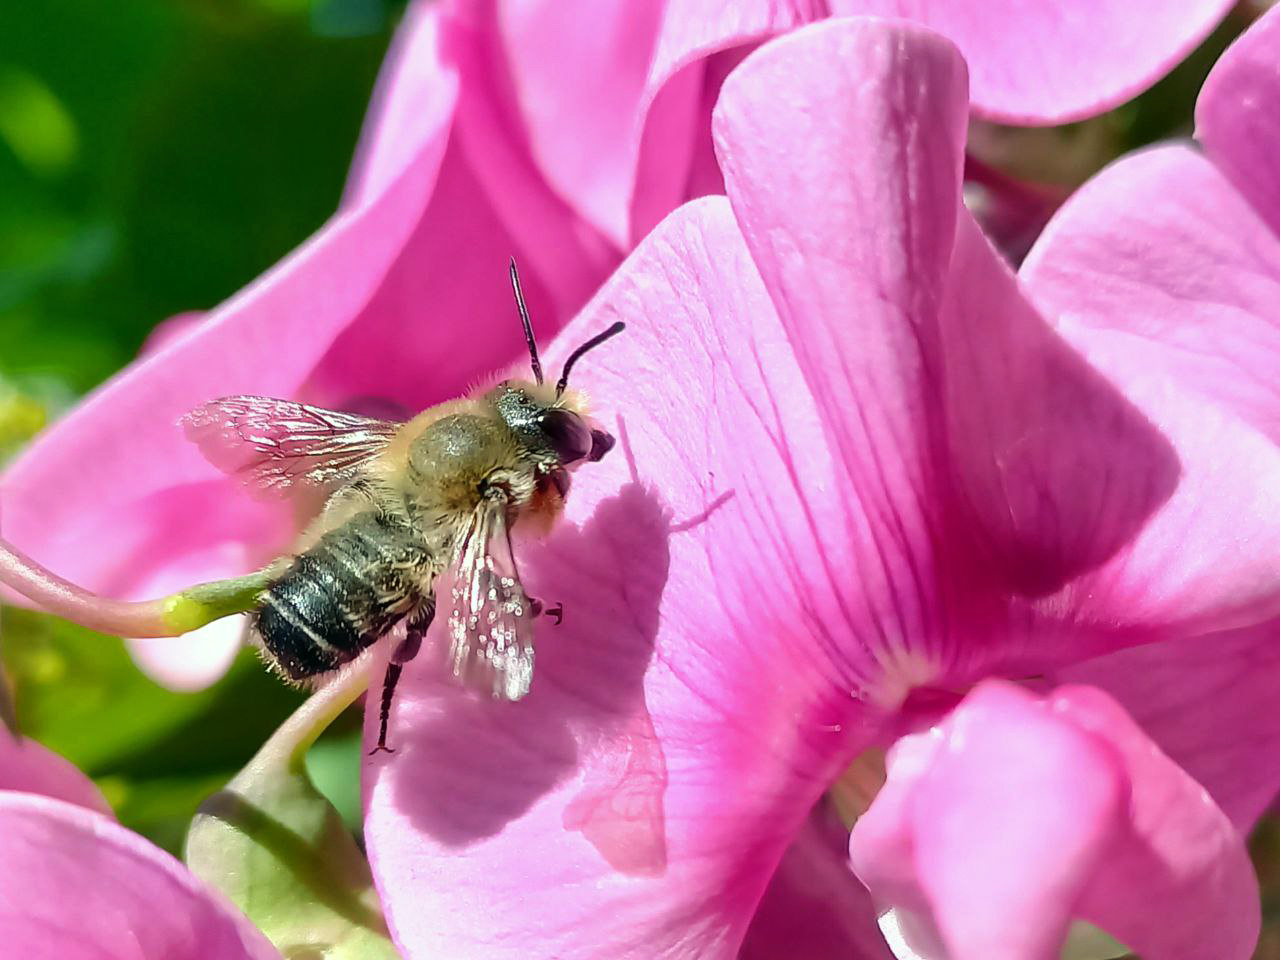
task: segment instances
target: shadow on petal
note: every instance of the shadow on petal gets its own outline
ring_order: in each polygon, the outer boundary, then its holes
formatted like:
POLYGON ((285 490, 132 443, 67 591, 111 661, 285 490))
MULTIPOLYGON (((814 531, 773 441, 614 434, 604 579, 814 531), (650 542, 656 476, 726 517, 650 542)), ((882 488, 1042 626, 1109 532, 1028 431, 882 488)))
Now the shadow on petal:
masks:
MULTIPOLYGON (((591 767, 582 791, 565 812, 566 828, 580 831, 615 869, 646 874, 665 865, 662 802, 667 780, 664 759, 643 699, 642 681, 653 654, 660 599, 666 585, 669 562, 669 518, 652 493, 633 482, 602 503, 582 528, 564 527, 547 542, 526 551, 522 560, 530 592, 565 606, 563 625, 539 624, 537 673, 531 695, 514 704, 495 702, 417 670, 405 675, 404 698, 417 701, 393 731, 404 752, 398 756, 397 804, 419 829, 446 846, 465 847, 500 831, 581 766, 591 767), (598 753, 607 754, 603 764, 585 764, 598 753)), ((439 644, 442 622, 433 631, 439 644)))
POLYGON ((1176 489, 1181 473, 1179 458, 1171 443, 1140 411, 1052 330, 1024 297, 1014 277, 991 248, 970 216, 960 216, 950 282, 944 296, 940 324, 946 367, 947 428, 954 484, 968 528, 1004 588, 1032 597, 1049 595, 1079 576, 1102 565, 1126 547, 1176 489))

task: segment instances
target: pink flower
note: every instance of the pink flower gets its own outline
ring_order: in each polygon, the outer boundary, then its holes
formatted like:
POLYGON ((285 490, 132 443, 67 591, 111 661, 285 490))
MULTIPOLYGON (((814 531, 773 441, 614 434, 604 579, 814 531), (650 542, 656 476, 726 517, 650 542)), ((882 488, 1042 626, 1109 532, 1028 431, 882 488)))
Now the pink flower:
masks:
POLYGON ((0 727, 0 935, 6 955, 41 960, 96 960, 107 957, 117 960, 202 960, 213 957, 235 960, 279 960, 280 955, 248 921, 218 895, 207 890, 178 861, 113 821, 107 804, 92 782, 65 760, 31 741, 19 741, 0 727))
MULTIPOLYGON (((243 573, 288 548, 298 521, 279 505, 255 503, 211 469, 174 426, 180 414, 219 394, 258 393, 339 405, 413 410, 454 396, 478 377, 517 359, 521 346, 503 273, 508 255, 519 257, 539 333, 553 334, 580 308, 645 232, 682 201, 724 188, 710 139, 710 110, 723 78, 747 50, 768 36, 832 14, 868 12, 912 16, 954 37, 974 66, 974 109, 987 116, 1032 123, 1055 122, 1104 109, 1153 81, 1203 36, 1230 5, 1230 0, 1189 0, 1156 16, 1132 0, 1080 0, 1067 15, 1025 0, 923 3, 900 0, 798 0, 684 5, 618 0, 476 2, 413 4, 383 75, 341 210, 297 252, 181 336, 167 338, 44 436, 2 478, 7 537, 48 568, 91 589, 125 599, 157 596, 195 581, 243 573)), ((180 643, 136 641, 132 647, 146 669, 175 687, 201 686, 217 676, 238 647, 241 626, 233 619, 207 627, 180 643)))
MULTIPOLYGON (((622 452, 577 481, 566 527, 524 558, 533 593, 564 602, 564 626, 539 634, 539 682, 517 705, 478 701, 417 663, 404 674, 391 725, 399 753, 366 766, 366 841, 392 932, 408 956, 678 958, 749 956, 887 956, 853 874, 834 869, 828 826, 810 812, 859 753, 933 726, 892 753, 888 785, 853 834, 854 865, 881 907, 918 919, 954 960, 989 958, 995 952, 1020 960, 1055 956, 1071 920, 1091 920, 1149 958, 1246 958, 1258 927, 1258 896, 1239 833, 1280 782, 1273 756, 1280 727, 1258 703, 1274 685, 1248 676, 1280 605, 1280 450, 1256 425, 1261 406, 1212 402, 1251 385, 1163 339, 1122 337, 1066 325, 1061 336, 1038 309, 1049 253, 1023 285, 1010 275, 959 202, 968 91, 957 50, 927 30, 889 21, 847 20, 806 27, 755 52, 726 80, 713 125, 728 196, 684 205, 648 235, 549 352, 553 356, 616 318, 628 321, 627 335, 583 368, 580 382, 616 420, 622 452), (801 942, 786 926, 788 904, 822 901, 799 886, 817 873, 850 923, 825 910, 801 942), (985 677, 1071 679, 1117 689, 1116 696, 1072 685, 1037 696, 985 677), (1213 768, 1211 746, 1247 736, 1250 744, 1213 768), (1182 715, 1209 702, 1230 677, 1232 704, 1182 715), (1151 664, 1162 686, 1146 691, 1133 666, 1151 664), (1200 758, 1197 784, 1171 757, 1200 758)), ((1070 283, 1083 300, 1099 294, 1094 273, 1076 269, 1070 283)))

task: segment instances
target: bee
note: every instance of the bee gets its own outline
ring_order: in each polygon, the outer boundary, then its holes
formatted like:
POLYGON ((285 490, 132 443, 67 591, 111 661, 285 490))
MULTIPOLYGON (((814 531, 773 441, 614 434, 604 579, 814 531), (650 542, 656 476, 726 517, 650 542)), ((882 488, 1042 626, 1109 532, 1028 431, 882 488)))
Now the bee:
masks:
POLYGON ((529 691, 534 671, 533 623, 542 612, 561 618, 561 607, 548 610, 524 591, 512 549, 511 530, 518 524, 540 521, 546 528, 561 514, 570 489, 570 473, 582 463, 597 462, 614 446, 614 438, 588 415, 584 396, 568 387, 569 373, 582 355, 624 330, 621 321, 581 345, 570 354, 554 387, 545 382, 514 259, 509 274, 530 357, 533 381, 509 379, 431 408, 402 424, 255 395, 214 399, 181 418, 182 428, 212 463, 263 491, 279 494, 310 485, 329 494, 320 515, 303 534, 294 553, 267 567, 267 584, 250 613, 249 635, 271 667, 289 681, 303 683, 333 673, 404 622, 404 635, 390 655, 381 693, 379 737, 373 752, 385 751, 388 719, 401 669, 417 654, 437 609, 437 584, 449 573, 449 662, 454 676, 503 700, 519 700, 529 691))

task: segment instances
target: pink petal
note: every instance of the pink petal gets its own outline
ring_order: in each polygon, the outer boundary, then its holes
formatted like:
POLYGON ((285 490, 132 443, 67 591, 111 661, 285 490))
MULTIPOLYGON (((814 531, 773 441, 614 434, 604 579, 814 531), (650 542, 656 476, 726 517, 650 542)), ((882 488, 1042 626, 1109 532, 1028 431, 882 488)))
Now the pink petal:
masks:
POLYGON ((1070 923, 1079 917, 1097 924, 1141 954, 1157 960, 1247 957, 1256 941, 1259 920, 1257 888, 1242 840, 1221 811, 1205 800, 1203 789, 1154 747, 1116 704, 1092 688, 1061 688, 1044 702, 1004 682, 988 682, 970 694, 939 729, 904 740, 890 755, 889 783, 854 829, 850 847, 856 871, 881 902, 921 916, 926 927, 934 924, 954 960, 1002 955, 1034 960, 1056 958, 1070 923))
POLYGON ((1199 785, 1156 747, 1120 706, 1099 690, 1087 687, 1062 687, 1049 699, 1049 706, 1056 714, 1107 745, 1126 773, 1130 784, 1126 817, 1114 846, 1084 892, 1079 908, 1085 918, 1109 931, 1143 957, 1185 960, 1212 957, 1224 960, 1250 957, 1258 939, 1260 920, 1259 887, 1242 837, 1199 785))
POLYGON ((129 960, 225 958, 229 960, 279 960, 280 955, 248 921, 217 895, 207 890, 174 858, 100 815, 66 803, 18 793, 0 792, 0 938, 8 955, 36 960, 129 960))
MULTIPOLYGON (((575 368, 575 381, 597 399, 605 424, 623 436, 618 451, 577 473, 566 524, 544 544, 522 549, 521 568, 532 594, 565 604, 563 626, 541 625, 533 692, 518 704, 498 703, 460 691, 426 652, 404 672, 391 719, 392 758, 373 758, 366 768, 366 834, 375 877, 394 936, 404 952, 492 957, 639 958, 733 956, 774 866, 845 753, 870 733, 852 721, 865 709, 841 688, 829 660, 836 635, 809 605, 813 584, 824 584, 824 558, 807 518, 814 510, 840 523, 831 498, 832 465, 781 328, 723 198, 681 208, 648 239, 547 356, 550 368, 586 335, 625 315, 629 330, 575 368)), ((377 734, 372 710, 366 736, 377 734)))
POLYGON ((510 257, 516 256, 536 332, 545 340, 582 306, 616 264, 619 254, 547 187, 534 167, 511 114, 503 62, 493 57, 494 29, 483 5, 436 6, 437 16, 410 19, 398 44, 410 52, 392 61, 369 129, 397 149, 394 105, 431 87, 432 79, 415 66, 421 48, 436 50, 462 77, 447 147, 442 144, 438 180, 421 216, 374 295, 317 364, 307 385, 313 393, 347 399, 382 398, 412 412, 464 392, 477 380, 522 355, 523 341, 505 268, 510 257))
MULTIPOLYGON (((244 645, 247 626, 246 616, 231 616, 216 621, 183 635, 180 639, 168 638, 126 638, 126 644, 133 659, 145 673, 167 688, 185 692, 203 689, 223 675, 244 645)), ((189 580, 180 589, 194 582, 189 580)))
POLYGON ((610 0, 576 3, 553 0, 518 0, 497 5, 497 40, 510 71, 517 105, 533 158, 551 185, 583 218, 597 226, 619 250, 627 247, 629 202, 634 183, 638 132, 653 46, 661 26, 665 4, 610 0))
POLYGON ((703 57, 792 28, 819 15, 820 4, 810 0, 679 3, 636 3, 629 0, 562 2, 519 0, 499 5, 498 26, 530 152, 554 190, 621 249, 626 249, 687 196, 686 184, 703 104, 703 57))
POLYGON ((359 206, 383 194, 410 165, 421 164, 433 169, 438 164, 447 139, 440 134, 449 128, 458 93, 458 80, 442 24, 446 15, 441 5, 427 0, 414 0, 407 8, 379 76, 348 181, 344 206, 359 206))
POLYGON ((890 754, 889 783, 854 828, 850 844, 855 870, 878 899, 921 912, 930 910, 954 960, 1002 955, 1030 960, 1056 958, 1070 921, 1073 902, 1107 846, 1123 800, 1123 784, 1104 747, 1054 719, 1025 694, 988 684, 969 696, 947 722, 945 734, 928 733, 909 738, 890 754))
POLYGON ((892 960, 893 955, 878 932, 875 912, 866 887, 852 874, 848 860, 848 833, 833 814, 820 803, 795 838, 771 880, 748 929, 738 960, 830 960, 836 956, 848 960, 892 960))
POLYGON ((32 740, 13 736, 7 729, 0 729, 0 791, 17 791, 55 798, 110 816, 112 812, 109 804, 93 782, 69 761, 32 740))
POLYGON ((951 45, 921 27, 854 20, 821 23, 774 41, 750 56, 727 80, 716 114, 718 146, 731 201, 790 337, 846 474, 839 482, 867 508, 848 528, 826 527, 824 549, 836 569, 858 573, 834 585, 834 617, 842 617, 864 651, 852 674, 877 701, 894 705, 912 685, 979 674, 997 660, 1026 652, 1079 657, 1094 645, 1135 642, 1138 637, 1082 637, 1094 625, 1064 616, 1061 601, 1041 608, 1067 630, 1028 632, 1019 622, 1020 598, 1052 595, 1123 548, 1172 490, 1179 468, 1173 451, 1142 415, 1047 327, 967 214, 959 213, 959 176, 965 119, 963 66, 951 45), (759 111, 757 104, 784 94, 788 111, 759 111))
POLYGON ((1241 832, 1247 834, 1280 790, 1280 712, 1274 709, 1276 690, 1280 682, 1280 624, 1270 621, 1260 625, 1206 637, 1177 639, 1126 650, 1079 664, 1057 673, 1059 680, 1096 686, 1115 698, 1159 748, 1204 787, 1241 832))
POLYGON ((1260 18, 1223 55, 1204 83, 1196 108, 1196 134, 1211 158, 1274 231, 1280 234, 1280 175, 1273 160, 1280 140, 1280 116, 1272 106, 1280 92, 1280 10, 1271 9, 1260 18))
MULTIPOLYGON (((727 79, 714 119, 717 148, 733 208, 794 348, 823 428, 846 473, 837 483, 861 501, 866 514, 820 528, 824 552, 839 570, 857 573, 836 581, 811 601, 823 616, 846 623, 858 645, 889 659, 895 652, 884 641, 933 634, 931 619, 940 605, 930 533, 935 454, 926 431, 937 401, 930 379, 936 364, 936 321, 955 233, 966 110, 964 67, 953 47, 934 34, 910 25, 848 20, 823 22, 775 40, 754 53, 727 79), (759 110, 761 102, 786 103, 786 110, 759 110)), ((855 687, 880 681, 880 677, 855 676, 855 687)))
POLYGON ((1219 629, 1272 616, 1277 608, 1273 560, 1280 549, 1280 398, 1273 373, 1280 356, 1280 242, 1209 161, 1184 147, 1166 147, 1124 159, 1083 187, 1053 219, 1021 270, 1030 293, 1045 314, 1057 318, 1060 333, 1100 369, 1173 444, 1182 468, 1175 491, 1127 548, 1076 587, 1081 619, 1135 626, 1193 622, 1200 630, 1219 629))
MULTIPOLYGON (((1035 598, 1052 594, 1122 551, 1175 488, 1180 470, 1172 447, 1130 403, 1055 334, 1025 298, 1003 260, 995 254, 970 216, 961 214, 951 266, 952 280, 944 295, 940 319, 942 352, 945 359, 946 434, 953 482, 969 533, 983 555, 983 573, 961 572, 970 585, 957 588, 967 594, 984 580, 995 580, 996 588, 1035 598)), ((1043 649, 1051 638, 1044 634, 1034 639, 1043 649)), ((1079 636, 1068 641, 1077 657, 1079 636)))
POLYGON ((1026 0, 828 0, 832 15, 867 14, 905 17, 929 26, 956 42, 970 67, 973 109, 988 118, 1014 123, 1056 124, 1100 113, 1145 90, 1191 52, 1232 7, 1232 0, 1183 0, 1174 6, 1159 0, 1074 0, 1069 5, 1026 0))

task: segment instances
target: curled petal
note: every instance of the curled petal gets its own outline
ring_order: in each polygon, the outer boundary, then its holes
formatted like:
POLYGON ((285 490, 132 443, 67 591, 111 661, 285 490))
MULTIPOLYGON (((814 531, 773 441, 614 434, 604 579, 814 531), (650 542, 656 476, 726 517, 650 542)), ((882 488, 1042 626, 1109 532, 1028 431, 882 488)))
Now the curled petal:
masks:
POLYGON ((883 906, 893 906, 936 930, 954 960, 1004 955, 1036 960, 1056 958, 1074 919, 1093 922, 1142 955, 1160 960, 1249 957, 1259 930, 1258 891, 1242 838, 1196 782, 1159 751, 1114 701, 1093 688, 1064 687, 1042 700, 1002 682, 988 682, 974 691, 939 727, 901 742, 891 754, 888 784, 854 829, 850 848, 856 870, 883 906))
POLYGON ((99 814, 59 801, 18 793, 0 792, 0 933, 8 954, 36 960, 154 960, 202 960, 211 956, 231 960, 280 960, 280 955, 248 921, 218 895, 206 889, 174 858, 99 814))

